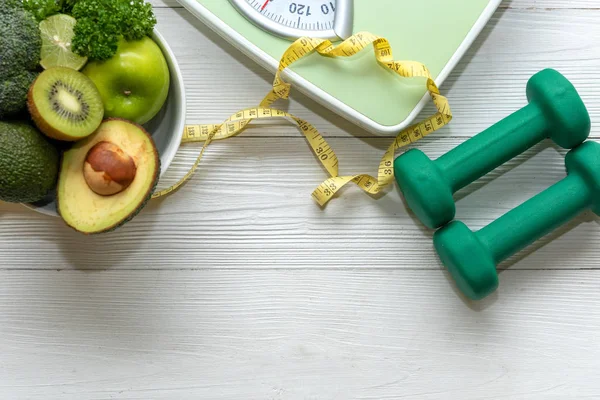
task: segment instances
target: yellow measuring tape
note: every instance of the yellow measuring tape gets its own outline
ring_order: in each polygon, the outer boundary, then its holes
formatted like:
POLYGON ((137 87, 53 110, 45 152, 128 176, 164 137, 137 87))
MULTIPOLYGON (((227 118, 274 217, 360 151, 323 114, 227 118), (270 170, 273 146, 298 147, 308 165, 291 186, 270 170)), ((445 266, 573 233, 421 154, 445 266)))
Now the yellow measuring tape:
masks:
POLYGON ((330 176, 313 191, 312 195, 319 205, 323 206, 345 185, 352 181, 368 194, 376 194, 393 181, 393 158, 396 150, 416 141, 447 124, 453 118, 447 99, 441 95, 426 66, 421 63, 413 61, 393 61, 392 48, 386 39, 367 32, 359 32, 335 46, 328 40, 303 37, 297 40, 284 52, 274 79, 272 89, 261 102, 258 107, 244 109, 232 115, 221 124, 189 125, 185 127, 182 143, 205 142, 194 164, 184 177, 175 184, 163 190, 155 192, 152 197, 156 198, 174 192, 190 179, 198 167, 206 149, 213 140, 220 140, 239 134, 251 120, 269 118, 289 118, 296 123, 307 140, 312 150, 330 176), (315 51, 322 56, 331 57, 351 57, 373 43, 375 56, 379 64, 395 72, 403 77, 425 77, 427 89, 437 110, 434 115, 401 131, 386 151, 379 164, 377 179, 367 174, 348 176, 338 176, 339 163, 336 155, 320 133, 310 123, 291 114, 271 107, 273 103, 279 99, 287 99, 290 92, 290 85, 282 80, 281 73, 290 65, 315 51))

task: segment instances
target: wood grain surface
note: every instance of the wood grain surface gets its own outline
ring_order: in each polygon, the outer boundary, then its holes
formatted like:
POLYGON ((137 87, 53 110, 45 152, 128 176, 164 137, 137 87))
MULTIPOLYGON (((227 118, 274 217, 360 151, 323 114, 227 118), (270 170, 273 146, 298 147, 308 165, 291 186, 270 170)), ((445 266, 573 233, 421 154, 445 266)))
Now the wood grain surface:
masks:
POLYGON ((2 354, 0 392, 6 399, 173 399, 184 400, 211 399, 495 399, 565 399, 596 398, 600 390, 597 355, 600 350, 598 340, 600 271, 503 271, 500 292, 471 308, 456 296, 442 271, 367 270, 185 271, 62 271, 0 272, 0 349, 2 354))
MULTIPOLYGON (((351 185, 323 209, 316 205, 309 194, 326 176, 295 126, 283 121, 253 124, 238 137, 212 144, 197 174, 181 191, 165 199, 153 201, 135 220, 111 234, 87 237, 72 232, 58 219, 42 216, 20 205, 0 203, 0 399, 276 400, 521 399, 600 399, 600 343, 600 220, 588 211, 500 265, 500 290, 482 302, 467 302, 457 292, 433 251, 430 232, 422 227, 408 210, 394 185, 374 199, 351 185)), ((449 126, 416 144, 434 159, 525 104, 526 79, 541 68, 554 67, 573 80, 592 116, 592 140, 600 140, 600 6, 595 0, 506 0, 441 89, 448 96, 455 117, 449 126)), ((154 0, 158 26, 176 54, 186 83, 188 123, 217 123, 239 109, 256 104, 269 89, 272 75, 245 57, 194 18, 175 1, 154 0)), ((564 151, 544 141, 458 193, 457 216, 475 230, 564 177, 564 151)), ((374 172, 391 138, 374 136, 323 109, 308 98, 294 91, 287 109, 317 126, 337 153, 342 174, 374 172)), ((166 187, 185 174, 201 147, 194 144, 182 147, 159 186, 166 187)), ((429 105, 420 116, 433 112, 429 105)))

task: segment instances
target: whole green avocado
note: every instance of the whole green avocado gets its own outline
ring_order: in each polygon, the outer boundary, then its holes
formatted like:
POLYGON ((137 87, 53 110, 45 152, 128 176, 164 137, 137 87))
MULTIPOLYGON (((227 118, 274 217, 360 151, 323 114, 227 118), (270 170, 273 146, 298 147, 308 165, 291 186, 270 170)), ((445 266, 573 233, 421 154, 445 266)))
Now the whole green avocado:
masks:
POLYGON ((32 126, 24 122, 0 122, 0 201, 19 203, 29 203, 43 199, 51 190, 55 188, 58 176, 59 162, 59 152, 42 133, 32 126))
POLYGON ((38 74, 41 46, 41 37, 38 25, 33 15, 23 9, 21 1, 11 0, 0 0, 0 118, 14 115, 24 110, 26 105, 27 92, 31 84, 38 74))

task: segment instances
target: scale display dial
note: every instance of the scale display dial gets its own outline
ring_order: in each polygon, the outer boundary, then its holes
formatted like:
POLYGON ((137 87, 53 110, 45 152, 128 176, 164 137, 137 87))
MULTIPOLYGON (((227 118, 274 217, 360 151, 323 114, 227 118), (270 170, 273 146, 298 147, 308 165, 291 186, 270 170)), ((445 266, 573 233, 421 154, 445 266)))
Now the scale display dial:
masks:
POLYGON ((229 0, 247 19, 267 32, 291 40, 304 36, 336 40, 348 38, 352 33, 352 13, 353 7, 352 0, 229 0))

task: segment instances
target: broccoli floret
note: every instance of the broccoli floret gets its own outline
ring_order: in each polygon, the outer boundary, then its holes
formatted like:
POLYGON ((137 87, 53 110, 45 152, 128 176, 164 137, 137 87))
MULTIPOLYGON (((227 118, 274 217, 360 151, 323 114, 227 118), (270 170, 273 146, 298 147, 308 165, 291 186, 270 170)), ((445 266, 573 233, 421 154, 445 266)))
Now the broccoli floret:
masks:
POLYGON ((25 108, 27 92, 31 84, 36 77, 40 59, 41 39, 39 28, 32 14, 23 9, 21 0, 0 0, 0 118, 6 117, 21 111, 25 108))
POLYGON ((0 12, 1 10, 3 14, 5 12, 8 10, 13 10, 17 8, 22 4, 22 0, 0 0, 0 12))
POLYGON ((0 104, 2 108, 0 113, 0 117, 3 117, 17 114, 25 108, 27 97, 27 92, 30 86, 38 74, 38 72, 24 71, 14 76, 11 76, 9 80, 1 82, 0 93, 0 104))

